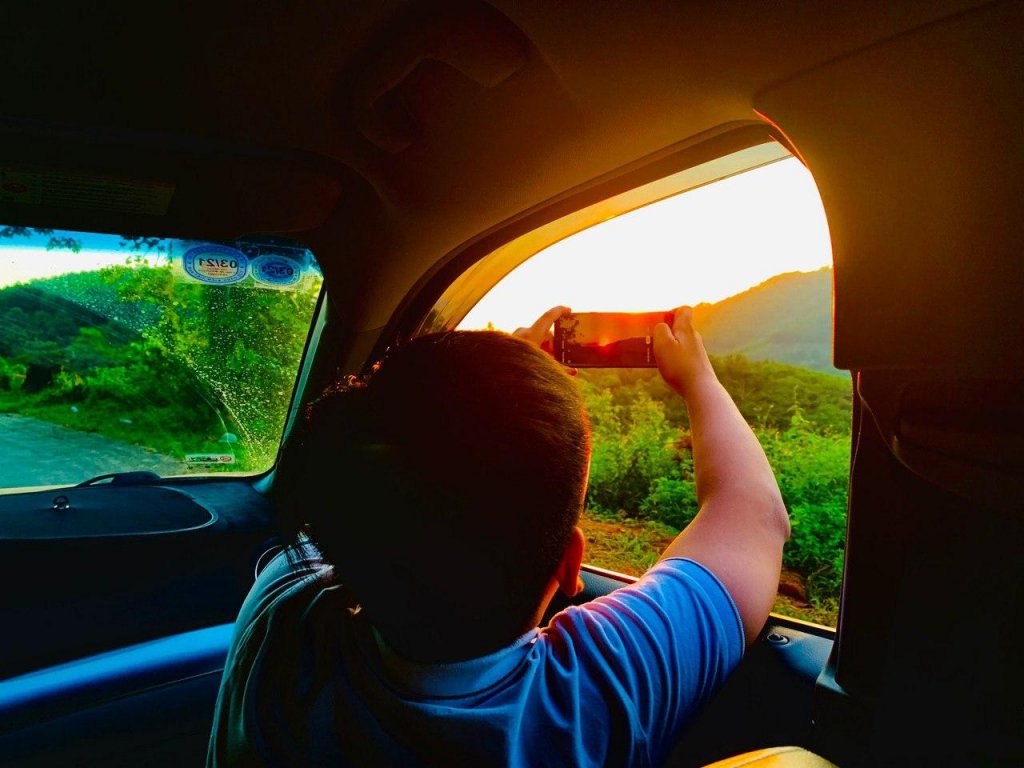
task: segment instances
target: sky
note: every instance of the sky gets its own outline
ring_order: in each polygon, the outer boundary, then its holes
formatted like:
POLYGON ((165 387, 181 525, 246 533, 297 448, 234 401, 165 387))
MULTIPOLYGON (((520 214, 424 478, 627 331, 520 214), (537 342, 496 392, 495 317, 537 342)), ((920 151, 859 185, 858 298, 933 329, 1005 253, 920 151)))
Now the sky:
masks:
MULTIPOLYGON (((81 248, 79 252, 58 248, 46 250, 50 237, 33 232, 29 235, 9 238, 0 238, 0 288, 19 283, 71 273, 91 271, 114 265, 124 265, 128 257, 139 258, 150 264, 157 264, 169 254, 181 254, 188 244, 200 241, 185 241, 170 239, 162 239, 159 249, 165 252, 141 253, 134 251, 123 245, 124 236, 55 230, 53 234, 57 236, 69 236, 79 241, 81 248)), ((319 266, 314 262, 308 266, 319 274, 319 266)))
MULTIPOLYGON (((75 232, 70 234, 81 242, 82 247, 79 253, 60 249, 46 250, 48 236, 35 234, 28 237, 18 237, 0 241, 0 288, 17 283, 69 273, 95 270, 107 266, 124 264, 129 252, 119 246, 122 236, 75 232)), ((62 231, 54 235, 64 235, 62 231)))
POLYGON ((831 246, 823 206, 810 173, 795 158, 788 158, 655 203, 586 229, 539 252, 514 270, 475 306, 459 327, 468 329, 483 328, 490 322, 498 329, 510 331, 530 323, 552 306, 565 305, 576 311, 631 312, 668 310, 681 305, 720 301, 784 272, 815 270, 832 263, 831 246))
POLYGON ((123 265, 127 255, 125 251, 100 251, 84 250, 77 254, 64 251, 49 251, 37 246, 0 246, 0 288, 17 283, 69 273, 90 271, 113 265, 123 265))

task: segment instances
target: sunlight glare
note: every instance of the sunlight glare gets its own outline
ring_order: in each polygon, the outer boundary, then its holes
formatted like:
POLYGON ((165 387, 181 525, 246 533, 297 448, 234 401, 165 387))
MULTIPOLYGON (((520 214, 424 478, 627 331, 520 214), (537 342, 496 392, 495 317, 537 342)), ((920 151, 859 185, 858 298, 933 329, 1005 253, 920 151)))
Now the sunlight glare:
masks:
POLYGON ((548 247, 517 267, 477 304, 458 327, 466 329, 484 328, 490 323, 499 330, 511 330, 529 323, 552 306, 565 305, 576 311, 639 312, 668 310, 681 305, 720 301, 784 272, 812 271, 832 263, 831 245, 823 206, 811 174, 798 160, 788 158, 657 202, 595 225, 548 247))
MULTIPOLYGON (((79 253, 63 250, 48 251, 45 247, 32 245, 22 246, 0 246, 0 288, 16 284, 55 277, 60 275, 99 270, 106 267, 124 265, 128 256, 135 255, 126 250, 98 250, 84 249, 79 253)), ((155 264, 161 257, 154 255, 140 256, 146 264, 155 264)))

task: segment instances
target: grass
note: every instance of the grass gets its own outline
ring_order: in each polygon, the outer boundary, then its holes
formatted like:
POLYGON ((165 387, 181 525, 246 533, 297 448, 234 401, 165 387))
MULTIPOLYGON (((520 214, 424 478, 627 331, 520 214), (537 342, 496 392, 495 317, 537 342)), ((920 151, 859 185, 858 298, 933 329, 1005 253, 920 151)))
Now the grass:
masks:
POLYGON ((653 521, 642 522, 617 516, 586 512, 581 521, 581 527, 586 535, 587 545, 584 560, 589 564, 639 577, 655 563, 663 550, 678 535, 678 530, 670 526, 653 521))
POLYGON ((795 599, 789 596, 780 594, 776 596, 772 611, 779 614, 806 621, 830 627, 836 627, 838 616, 838 602, 833 600, 824 601, 821 605, 816 605, 795 599))

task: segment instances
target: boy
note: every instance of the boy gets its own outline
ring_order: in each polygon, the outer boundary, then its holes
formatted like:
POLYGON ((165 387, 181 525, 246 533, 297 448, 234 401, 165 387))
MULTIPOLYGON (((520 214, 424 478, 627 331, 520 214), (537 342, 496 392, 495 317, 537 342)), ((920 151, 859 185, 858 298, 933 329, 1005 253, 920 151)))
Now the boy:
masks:
POLYGON ((262 572, 242 609, 224 676, 208 758, 208 765, 658 765, 684 725, 727 677, 763 624, 772 604, 790 525, 773 475, 756 439, 717 380, 686 307, 655 331, 655 352, 662 378, 688 402, 700 513, 636 584, 557 614, 545 628, 537 627, 555 593, 578 594, 585 539, 576 524, 583 504, 589 460, 589 434, 581 397, 570 377, 539 348, 562 309, 557 307, 516 337, 492 332, 450 332, 415 339, 387 357, 365 385, 335 388, 314 404, 285 451, 277 485, 277 500, 297 536, 296 546, 262 572))

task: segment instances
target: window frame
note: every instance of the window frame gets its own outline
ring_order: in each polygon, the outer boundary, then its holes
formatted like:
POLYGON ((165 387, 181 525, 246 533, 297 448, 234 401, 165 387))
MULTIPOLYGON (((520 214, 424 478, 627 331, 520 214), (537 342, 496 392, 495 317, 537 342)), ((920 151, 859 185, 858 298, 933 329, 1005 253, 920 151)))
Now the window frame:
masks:
MULTIPOLYGON (((676 143, 659 152, 585 183, 499 224, 446 254, 414 284, 395 311, 363 362, 364 372, 392 346, 425 332, 424 322, 438 303, 461 278, 492 254, 516 240, 566 217, 575 216, 615 198, 627 200, 635 190, 652 187, 649 199, 636 195, 631 206, 614 214, 625 213, 664 198, 791 156, 803 162, 784 136, 771 125, 758 121, 736 121, 676 143), (775 145, 779 157, 744 167, 730 167, 718 164, 730 156, 759 145, 775 145), (677 189, 658 188, 659 181, 681 176, 677 189), (687 183, 682 180, 688 172, 692 174, 687 183)), ((497 269, 485 269, 472 286, 478 297, 459 301, 465 307, 460 316, 447 315, 443 326, 430 325, 429 329, 454 328, 478 300, 520 263, 550 243, 546 243, 517 261, 497 269)), ((580 231, 601 221, 583 219, 575 231, 580 231)), ((574 234, 567 230, 562 237, 574 234)))

